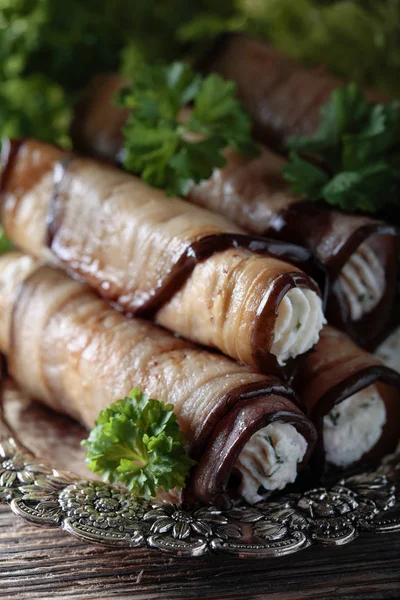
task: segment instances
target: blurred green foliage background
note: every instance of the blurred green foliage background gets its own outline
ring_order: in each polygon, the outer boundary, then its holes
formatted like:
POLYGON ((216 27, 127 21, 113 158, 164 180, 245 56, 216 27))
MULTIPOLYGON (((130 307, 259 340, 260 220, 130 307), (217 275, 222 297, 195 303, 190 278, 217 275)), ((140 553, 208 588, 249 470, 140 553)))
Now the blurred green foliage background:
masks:
POLYGON ((140 60, 161 61, 196 56, 207 50, 218 35, 227 31, 245 31, 264 38, 286 53, 309 64, 323 64, 335 74, 384 91, 400 98, 400 0, 67 0, 0 0, 0 135, 27 135, 68 146, 68 126, 73 102, 94 73, 120 69, 128 75, 140 60))

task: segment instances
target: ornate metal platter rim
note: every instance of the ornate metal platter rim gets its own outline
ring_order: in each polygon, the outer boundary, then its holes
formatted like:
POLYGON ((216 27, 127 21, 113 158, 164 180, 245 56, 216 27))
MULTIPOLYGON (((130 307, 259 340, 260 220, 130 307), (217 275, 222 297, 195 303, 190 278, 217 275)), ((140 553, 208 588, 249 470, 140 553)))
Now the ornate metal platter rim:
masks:
POLYGON ((376 470, 342 479, 330 488, 314 488, 303 493, 281 495, 253 506, 242 504, 225 511, 209 506, 188 506, 162 502, 148 502, 133 498, 125 488, 93 480, 85 480, 69 472, 62 472, 40 462, 12 437, 3 437, 0 441, 0 502, 8 504, 13 512, 26 521, 41 527, 57 527, 82 540, 112 546, 153 548, 177 556, 194 557, 212 553, 235 555, 239 557, 277 557, 300 551, 312 545, 340 545, 349 543, 364 532, 385 533, 400 531, 400 452, 385 458, 376 470))

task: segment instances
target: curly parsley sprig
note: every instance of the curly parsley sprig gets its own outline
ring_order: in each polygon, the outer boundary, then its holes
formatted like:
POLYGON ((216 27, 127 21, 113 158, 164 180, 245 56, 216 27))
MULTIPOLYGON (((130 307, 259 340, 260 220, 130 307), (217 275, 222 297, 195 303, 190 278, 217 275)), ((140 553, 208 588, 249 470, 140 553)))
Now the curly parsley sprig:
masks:
POLYGON ((125 143, 124 165, 126 169, 140 174, 145 181, 156 187, 164 188, 169 195, 186 195, 192 184, 210 177, 214 168, 220 168, 226 165, 223 150, 228 146, 248 155, 256 155, 259 150, 251 138, 251 121, 236 96, 236 88, 234 83, 212 74, 205 78, 193 71, 188 64, 176 62, 168 66, 141 66, 133 78, 132 86, 121 91, 117 97, 117 102, 122 106, 133 110, 124 129, 125 143), (188 104, 192 109, 187 111, 188 104))
POLYGON ((289 140, 290 159, 284 170, 284 177, 289 181, 294 192, 318 200, 322 200, 350 212, 355 211, 380 212, 390 205, 400 204, 400 105, 397 101, 383 105, 368 102, 360 89, 354 82, 347 86, 335 90, 327 104, 322 107, 320 126, 313 137, 295 137, 289 140))
POLYGON ((87 448, 86 461, 92 471, 101 475, 111 483, 122 483, 134 494, 148 499, 155 496, 158 489, 169 490, 173 488, 182 489, 190 469, 196 463, 187 456, 185 449, 186 439, 179 427, 172 405, 150 398, 138 388, 135 388, 123 399, 117 401, 101 411, 94 427, 86 440, 81 443, 87 448))

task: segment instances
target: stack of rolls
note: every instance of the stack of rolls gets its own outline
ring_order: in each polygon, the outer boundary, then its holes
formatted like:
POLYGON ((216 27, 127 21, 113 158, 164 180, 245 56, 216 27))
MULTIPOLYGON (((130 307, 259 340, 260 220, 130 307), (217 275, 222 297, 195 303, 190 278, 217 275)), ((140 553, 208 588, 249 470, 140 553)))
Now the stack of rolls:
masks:
POLYGON ((217 349, 235 359, 263 371, 270 372, 313 347, 325 322, 321 292, 316 280, 324 278, 324 273, 308 251, 295 245, 245 235, 242 230, 225 218, 193 205, 179 198, 167 198, 165 193, 114 167, 66 153, 54 147, 32 140, 4 143, 0 215, 3 229, 15 245, 33 256, 61 266, 93 286, 99 293, 128 314, 145 317, 191 340, 217 349))
POLYGON ((0 351, 7 359, 9 374, 26 393, 92 427, 100 410, 135 387, 173 405, 191 457, 196 460, 185 491, 186 499, 227 506, 240 496, 252 504, 295 481, 300 470, 309 462, 318 476, 332 468, 342 470, 374 461, 396 448, 400 427, 400 375, 369 353, 385 335, 394 301, 396 270, 397 228, 363 215, 347 215, 293 195, 280 175, 286 160, 264 147, 259 158, 247 159, 226 148, 227 167, 215 170, 210 179, 192 187, 186 199, 172 198, 112 164, 121 161, 122 128, 130 112, 112 105, 111 97, 124 82, 115 76, 96 79, 81 102, 73 126, 74 147, 95 158, 81 157, 35 140, 11 140, 3 144, 3 168, 0 185, 0 224, 18 250, 0 256, 0 351))
POLYGON ((316 442, 315 428, 299 407, 294 391, 283 380, 286 373, 279 367, 315 345, 325 321, 320 288, 311 274, 324 279, 324 273, 309 252, 295 246, 249 237, 227 220, 178 199, 171 199, 118 169, 80 158, 32 140, 9 144, 1 179, 1 223, 10 239, 27 253, 8 253, 0 259, 0 349, 7 357, 10 375, 26 393, 92 427, 100 410, 135 387, 174 405, 177 418, 188 441, 188 454, 197 461, 186 493, 200 500, 226 506, 238 492, 251 503, 295 480, 299 469, 309 460, 316 442), (201 349, 163 329, 159 325, 231 355, 243 364, 208 350, 201 349), (61 268, 82 281, 72 280, 61 268))
MULTIPOLYGON (((388 333, 396 295, 398 228, 368 215, 344 213, 325 204, 305 199, 291 192, 281 173, 287 160, 264 145, 258 158, 249 158, 227 149, 225 153, 227 164, 225 168, 215 170, 210 178, 191 188, 187 200, 226 217, 252 235, 262 236, 298 244, 308 249, 324 266, 330 278, 330 291, 326 313, 329 322, 349 335, 362 347, 372 351, 388 333)), ((261 132, 259 120, 264 116, 278 127, 282 144, 292 133, 313 133, 318 124, 320 108, 340 82, 326 76, 310 73, 263 44, 242 36, 233 36, 218 47, 208 67, 235 81, 241 98, 255 121, 255 129, 261 132), (284 128, 293 112, 282 113, 285 102, 291 104, 291 95, 283 95, 280 102, 269 103, 274 90, 272 84, 283 84, 283 74, 289 76, 289 65, 292 79, 304 81, 297 91, 302 98, 316 87, 307 88, 309 78, 324 81, 324 94, 311 104, 313 118, 308 121, 301 120, 302 130, 284 128), (272 77, 268 85, 254 85, 254 81, 261 82, 267 77, 272 77), (251 45, 257 47, 257 52, 248 50, 251 45), (287 68, 281 70, 281 63, 287 64, 287 68), (254 70, 258 72, 256 77, 250 77, 254 70)), ((114 104, 113 95, 127 83, 116 75, 96 76, 90 84, 78 105, 71 132, 75 146, 81 152, 113 162, 119 162, 122 156, 123 139, 122 128, 129 116, 129 111, 114 104)), ((261 136, 264 143, 271 143, 271 136, 267 133, 261 136)))
POLYGON ((278 489, 295 480, 298 470, 308 461, 316 441, 316 430, 297 405, 297 399, 288 385, 275 376, 260 374, 223 356, 198 347, 144 320, 128 318, 105 302, 87 285, 74 280, 56 268, 41 264, 33 258, 18 252, 11 252, 0 257, 0 349, 7 357, 10 374, 23 390, 56 410, 64 412, 77 419, 88 427, 92 427, 99 412, 115 399, 126 396, 135 385, 158 399, 173 404, 180 426, 188 441, 188 453, 198 462, 192 473, 187 493, 202 501, 227 506, 231 498, 241 493, 249 502, 257 501, 259 487, 265 491, 278 489))

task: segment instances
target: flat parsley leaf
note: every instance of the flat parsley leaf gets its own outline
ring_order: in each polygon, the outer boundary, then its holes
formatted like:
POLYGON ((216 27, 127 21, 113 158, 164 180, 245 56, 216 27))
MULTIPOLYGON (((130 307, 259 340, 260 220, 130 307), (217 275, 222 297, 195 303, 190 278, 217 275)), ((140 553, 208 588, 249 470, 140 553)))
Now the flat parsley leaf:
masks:
POLYGON ((251 139, 251 122, 236 96, 236 84, 224 80, 214 73, 204 79, 184 63, 176 62, 168 66, 143 66, 137 70, 133 78, 132 86, 121 91, 117 96, 117 103, 133 110, 124 129, 125 143, 124 165, 126 169, 140 174, 145 181, 156 187, 164 188, 169 195, 187 195, 192 184, 211 177, 213 169, 222 167, 226 164, 223 151, 228 146, 248 155, 257 155, 258 149, 251 139))
POLYGON ((158 489, 168 490, 174 488, 181 489, 184 485, 190 469, 196 463, 186 455, 185 447, 186 439, 179 427, 172 405, 150 398, 139 389, 135 387, 128 396, 112 404, 102 411, 88 437, 82 444, 87 448, 86 461, 90 469, 112 483, 122 483, 134 494, 148 499, 155 496, 158 489))
POLYGON ((399 205, 400 191, 400 105, 397 101, 385 105, 369 103, 357 85, 353 83, 334 91, 328 103, 322 108, 320 126, 313 137, 294 137, 288 142, 291 149, 290 159, 284 170, 284 176, 291 184, 293 191, 316 200, 323 200, 346 211, 380 212, 391 205, 399 205))
POLYGON ((285 179, 291 183, 292 190, 296 193, 302 196, 318 197, 320 193, 321 187, 328 183, 329 179, 328 175, 322 170, 312 163, 303 158, 296 152, 292 152, 290 156, 290 160, 286 165, 284 171, 285 179))

